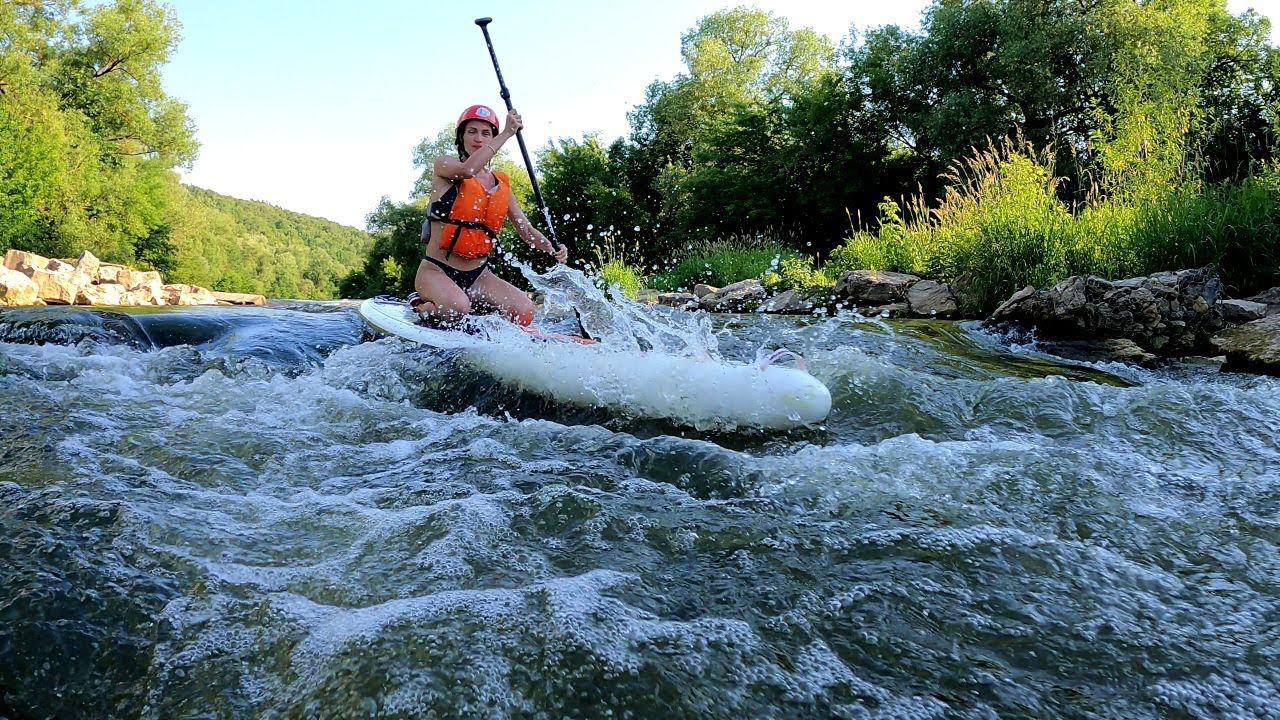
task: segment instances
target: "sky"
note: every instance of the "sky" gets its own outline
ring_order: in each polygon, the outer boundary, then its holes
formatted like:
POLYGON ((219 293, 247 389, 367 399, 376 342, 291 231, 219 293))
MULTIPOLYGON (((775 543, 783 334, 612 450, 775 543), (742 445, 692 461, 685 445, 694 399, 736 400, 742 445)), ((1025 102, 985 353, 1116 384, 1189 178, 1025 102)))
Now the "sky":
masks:
MULTIPOLYGON (((433 0, 167 0, 181 24, 181 40, 164 74, 167 92, 186 103, 202 149, 191 169, 183 171, 183 181, 235 197, 258 200, 359 228, 383 196, 405 201, 420 170, 413 168, 411 153, 418 142, 452 124, 464 107, 478 102, 503 110, 496 78, 476 17, 493 17, 489 30, 514 105, 524 118, 526 143, 532 153, 554 139, 597 133, 607 142, 628 133, 627 113, 643 101, 646 87, 654 80, 668 80, 683 70, 679 38, 707 14, 746 3, 788 19, 792 28, 809 27, 840 43, 851 32, 890 23, 915 28, 928 0, 741 0, 650 0, 616 3, 582 0, 464 2, 433 0)), ((1280 0, 1227 0, 1234 13, 1251 7, 1274 20, 1280 19, 1280 0)), ((1272 36, 1280 43, 1280 22, 1272 36)))

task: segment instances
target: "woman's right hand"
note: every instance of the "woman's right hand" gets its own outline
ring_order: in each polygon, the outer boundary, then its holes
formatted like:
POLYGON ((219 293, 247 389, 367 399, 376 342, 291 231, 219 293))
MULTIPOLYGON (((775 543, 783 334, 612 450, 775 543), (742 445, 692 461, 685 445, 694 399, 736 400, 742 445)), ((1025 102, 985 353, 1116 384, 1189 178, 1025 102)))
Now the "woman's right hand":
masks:
POLYGON ((504 132, 509 136, 513 136, 524 126, 520 115, 514 110, 510 110, 507 115, 504 132))

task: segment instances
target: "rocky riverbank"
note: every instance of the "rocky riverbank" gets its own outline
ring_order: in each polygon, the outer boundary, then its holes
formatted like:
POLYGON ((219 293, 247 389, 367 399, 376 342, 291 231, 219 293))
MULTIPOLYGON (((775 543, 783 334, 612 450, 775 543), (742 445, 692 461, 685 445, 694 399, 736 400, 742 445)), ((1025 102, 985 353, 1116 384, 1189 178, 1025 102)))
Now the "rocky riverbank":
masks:
POLYGON ((1112 281, 1092 276, 1073 276, 1047 288, 1026 287, 1016 292, 987 317, 964 317, 960 311, 964 304, 950 285, 901 273, 860 270, 843 273, 831 292, 821 297, 787 291, 771 296, 759 280, 747 280, 720 288, 696 286, 693 293, 656 293, 651 300, 664 304, 713 312, 752 312, 803 314, 851 309, 868 316, 983 320, 991 328, 1014 332, 1030 332, 1049 349, 1069 357, 1113 359, 1152 367, 1169 359, 1191 356, 1224 356, 1224 369, 1280 375, 1280 287, 1246 298, 1228 298, 1215 268, 1198 268, 1112 281))
POLYGON ((49 259, 34 253, 11 249, 5 255, 3 265, 0 269, 0 306, 68 305, 117 306, 211 305, 264 305, 266 299, 260 295, 216 292, 195 285, 165 283, 159 272, 138 270, 120 264, 104 263, 87 250, 75 259, 49 259))

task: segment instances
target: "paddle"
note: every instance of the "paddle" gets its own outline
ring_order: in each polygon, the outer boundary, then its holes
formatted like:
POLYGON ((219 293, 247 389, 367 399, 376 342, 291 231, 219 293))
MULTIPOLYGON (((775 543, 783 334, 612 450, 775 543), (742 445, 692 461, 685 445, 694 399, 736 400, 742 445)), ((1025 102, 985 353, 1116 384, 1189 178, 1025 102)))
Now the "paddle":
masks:
MULTIPOLYGON (((517 130, 516 137, 531 183, 537 205, 542 214, 552 241, 553 245, 558 248, 562 246, 556 235, 549 210, 543 200, 526 145, 521 130, 517 130)), ((492 18, 485 17, 474 21, 481 28, 496 73, 500 88, 500 94, 504 101, 509 112, 513 110, 513 106, 508 89, 505 84, 491 39, 486 26, 492 22, 492 18)))
MULTIPOLYGON (((556 235, 550 212, 544 201, 521 130, 517 130, 516 137, 531 184, 537 206, 542 215, 554 247, 559 248, 563 247, 556 235)), ((487 26, 493 19, 485 16, 474 21, 482 31, 500 87, 500 94, 509 112, 513 111, 513 104, 510 98, 510 93, 503 78, 487 26)), ((583 337, 589 340, 592 339, 583 326, 580 313, 574 308, 583 337)))

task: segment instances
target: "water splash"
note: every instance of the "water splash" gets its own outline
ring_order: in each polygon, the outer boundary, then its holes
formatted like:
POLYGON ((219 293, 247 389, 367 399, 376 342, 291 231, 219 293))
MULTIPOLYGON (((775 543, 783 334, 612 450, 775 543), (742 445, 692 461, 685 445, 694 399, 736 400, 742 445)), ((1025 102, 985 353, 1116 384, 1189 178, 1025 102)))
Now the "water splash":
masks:
POLYGON ((720 359, 716 338, 712 331, 709 316, 705 313, 691 313, 641 304, 629 299, 614 286, 604 291, 584 272, 559 264, 540 276, 527 265, 518 263, 524 277, 545 296, 544 313, 551 320, 571 317, 576 312, 585 331, 606 346, 624 352, 654 351, 677 356, 720 359))

